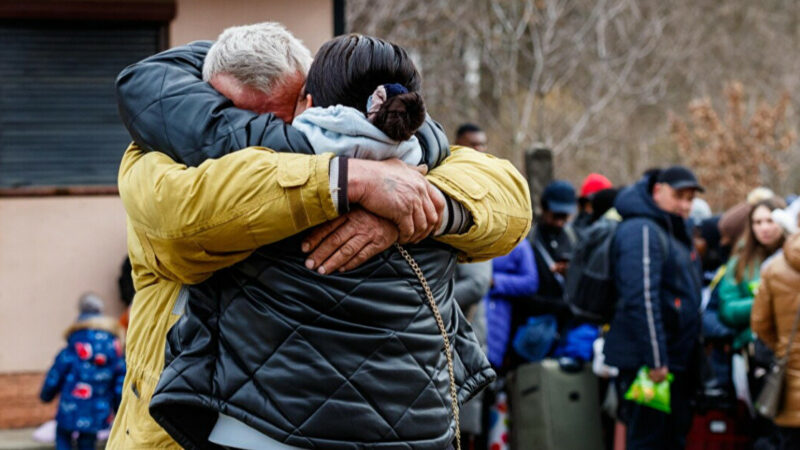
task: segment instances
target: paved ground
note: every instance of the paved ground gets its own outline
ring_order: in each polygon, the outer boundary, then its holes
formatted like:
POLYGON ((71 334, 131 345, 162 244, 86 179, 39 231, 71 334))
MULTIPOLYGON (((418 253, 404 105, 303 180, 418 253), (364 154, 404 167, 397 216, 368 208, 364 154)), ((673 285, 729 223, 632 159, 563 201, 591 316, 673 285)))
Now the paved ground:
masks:
MULTIPOLYGON (((0 430, 0 450, 35 450, 54 449, 54 444, 44 444, 36 442, 31 438, 34 428, 24 428, 22 429, 0 430)), ((105 443, 98 442, 97 448, 104 448, 105 443)))

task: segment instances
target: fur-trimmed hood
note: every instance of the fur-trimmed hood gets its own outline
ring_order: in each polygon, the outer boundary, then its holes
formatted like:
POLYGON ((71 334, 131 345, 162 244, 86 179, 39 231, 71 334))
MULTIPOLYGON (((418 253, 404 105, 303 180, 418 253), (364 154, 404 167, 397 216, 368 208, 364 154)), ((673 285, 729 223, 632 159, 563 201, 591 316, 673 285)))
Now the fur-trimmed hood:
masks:
POLYGON ((67 328, 64 333, 64 339, 69 340, 70 335, 78 331, 83 330, 90 329, 107 331, 124 342, 124 334, 122 328, 114 318, 107 316, 98 315, 74 323, 67 328))

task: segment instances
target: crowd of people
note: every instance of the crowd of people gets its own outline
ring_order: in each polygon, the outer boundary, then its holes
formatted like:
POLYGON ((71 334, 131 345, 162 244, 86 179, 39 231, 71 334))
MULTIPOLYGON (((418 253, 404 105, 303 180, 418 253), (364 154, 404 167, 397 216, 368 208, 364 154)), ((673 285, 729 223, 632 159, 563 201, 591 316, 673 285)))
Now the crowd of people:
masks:
MULTIPOLYGON (((800 346, 790 341, 800 306, 800 199, 779 197, 767 188, 757 188, 739 204, 716 215, 700 196, 705 190, 688 167, 674 166, 650 170, 630 186, 615 186, 600 173, 587 175, 578 194, 568 181, 553 180, 541 193, 541 213, 528 238, 507 255, 493 260, 491 278, 485 281, 482 306, 485 310, 487 356, 499 374, 512 374, 522 366, 556 357, 561 365, 577 362, 593 365, 605 402, 593 404, 604 418, 606 447, 614 445, 614 431, 624 427, 625 434, 618 433, 616 448, 643 449, 723 448, 800 449, 800 346), (788 354, 784 397, 776 417, 764 417, 757 413, 758 396, 778 357, 788 354), (654 384, 669 379, 671 412, 667 413, 624 398, 643 367, 654 384), (608 274, 612 291, 604 290, 602 283, 586 278, 590 272, 608 274), (707 429, 714 420, 726 426, 715 431, 707 429), (586 298, 596 307, 586 309, 586 298)), ((507 402, 509 386, 496 382, 482 406, 484 427, 466 430, 477 448, 503 449, 508 443, 499 429, 532 426, 511 402, 508 423, 495 421, 498 397, 507 402)), ((477 126, 467 125, 460 129, 475 133, 477 126)))

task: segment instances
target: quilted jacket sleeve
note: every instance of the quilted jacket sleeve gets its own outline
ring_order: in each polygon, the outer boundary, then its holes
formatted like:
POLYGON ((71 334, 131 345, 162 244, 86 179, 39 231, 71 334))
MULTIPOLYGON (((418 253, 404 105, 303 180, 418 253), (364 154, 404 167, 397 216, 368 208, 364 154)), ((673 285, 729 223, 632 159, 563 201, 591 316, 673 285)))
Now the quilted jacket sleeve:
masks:
POLYGON ((187 284, 202 282, 215 271, 243 260, 259 247, 291 236, 305 229, 337 217, 337 212, 329 191, 328 167, 332 154, 315 156, 273 152, 262 148, 250 148, 232 153, 216 160, 209 160, 197 167, 178 164, 161 152, 144 152, 133 143, 123 157, 119 174, 120 196, 128 215, 130 227, 136 235, 148 265, 154 272, 167 279, 187 284))
POLYGON ((259 114, 234 107, 232 103, 202 79, 202 65, 212 42, 199 41, 173 48, 145 59, 124 69, 116 80, 118 108, 123 122, 136 143, 144 149, 164 152, 176 161, 191 166, 197 166, 207 159, 219 157, 236 150, 253 146, 264 146, 278 151, 309 154, 314 152, 305 136, 272 114, 259 114))
POLYGON ((662 270, 666 254, 659 240, 656 225, 643 221, 634 220, 620 225, 617 231, 617 236, 625 236, 621 239, 615 239, 616 283, 618 293, 617 318, 636 330, 629 335, 636 337, 635 341, 630 343, 630 350, 643 356, 647 366, 653 368, 668 366, 666 339, 662 318, 662 304, 659 293, 662 276, 662 270))
POLYGON ((70 365, 69 351, 65 348, 59 352, 53 364, 47 373, 40 395, 41 400, 45 402, 51 401, 60 390, 66 378, 67 373, 70 365))
POLYGON ((534 296, 538 288, 538 275, 531 246, 526 240, 513 250, 511 254, 504 257, 507 258, 513 258, 515 271, 506 273, 499 272, 493 274, 493 280, 494 284, 490 292, 492 297, 515 298, 522 298, 534 296))
POLYGON ((459 260, 469 262, 482 261, 507 254, 527 236, 532 220, 531 200, 526 180, 510 162, 469 148, 456 146, 451 148, 451 154, 442 164, 432 170, 426 178, 444 193, 464 206, 472 214, 473 226, 465 233, 457 235, 446 235, 435 238, 441 242, 450 245, 460 251, 459 260))

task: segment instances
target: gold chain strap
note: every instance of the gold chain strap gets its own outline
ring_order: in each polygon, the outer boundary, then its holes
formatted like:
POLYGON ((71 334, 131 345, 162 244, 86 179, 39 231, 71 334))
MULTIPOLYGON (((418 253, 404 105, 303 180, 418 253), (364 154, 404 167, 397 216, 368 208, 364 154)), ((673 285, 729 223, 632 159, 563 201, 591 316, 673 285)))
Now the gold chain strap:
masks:
POLYGON ((455 425, 456 450, 461 450, 460 422, 459 421, 459 410, 457 398, 457 391, 454 374, 454 366, 450 343, 446 328, 431 290, 421 269, 411 255, 400 245, 395 243, 395 247, 406 260, 418 278, 425 292, 428 301, 434 315, 444 342, 450 383, 450 395, 453 414, 455 425))

